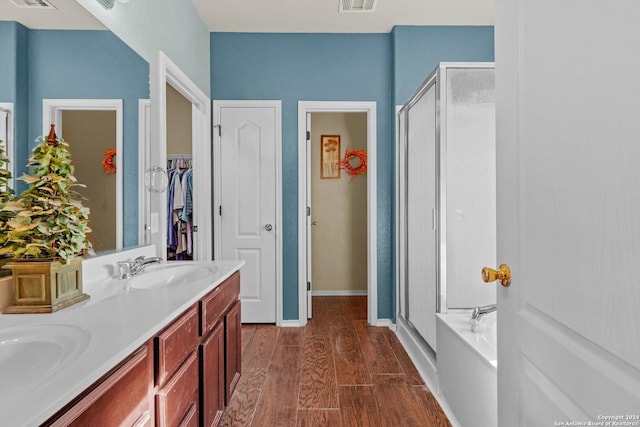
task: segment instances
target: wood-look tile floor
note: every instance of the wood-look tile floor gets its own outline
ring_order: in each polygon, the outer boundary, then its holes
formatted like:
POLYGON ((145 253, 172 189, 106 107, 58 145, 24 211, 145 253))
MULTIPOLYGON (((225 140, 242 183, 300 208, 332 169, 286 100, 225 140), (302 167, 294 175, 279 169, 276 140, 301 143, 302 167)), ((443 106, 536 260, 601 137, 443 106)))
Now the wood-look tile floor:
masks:
POLYGON ((432 394, 426 386, 394 333, 388 329, 367 326, 366 297, 313 297, 313 317, 304 328, 278 328, 272 325, 242 325, 242 375, 233 397, 221 421, 221 426, 238 426, 269 427, 282 426, 309 427, 313 426, 332 427, 370 426, 381 427, 447 426, 451 425, 432 394))

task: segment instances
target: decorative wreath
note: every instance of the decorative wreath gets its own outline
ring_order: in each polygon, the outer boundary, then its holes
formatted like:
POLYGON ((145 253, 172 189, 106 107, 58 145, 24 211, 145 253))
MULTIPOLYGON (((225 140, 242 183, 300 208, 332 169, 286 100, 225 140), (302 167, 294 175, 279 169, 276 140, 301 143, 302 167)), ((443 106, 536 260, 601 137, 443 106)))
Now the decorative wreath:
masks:
POLYGON ((112 148, 105 150, 102 165, 104 171, 109 174, 113 174, 116 173, 116 167, 115 163, 116 149, 112 148))
POLYGON ((366 150, 347 149, 345 153, 344 159, 339 162, 340 169, 345 169, 346 171, 351 177, 353 179, 358 175, 366 173, 367 169, 367 155, 366 150), (358 158, 358 163, 354 165, 350 160, 358 158))

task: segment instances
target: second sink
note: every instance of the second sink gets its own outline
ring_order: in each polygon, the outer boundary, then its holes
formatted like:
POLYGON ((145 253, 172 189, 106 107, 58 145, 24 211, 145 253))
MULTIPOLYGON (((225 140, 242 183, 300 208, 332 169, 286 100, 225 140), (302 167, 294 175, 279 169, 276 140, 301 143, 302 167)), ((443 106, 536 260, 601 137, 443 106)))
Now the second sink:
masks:
POLYGON ((131 288, 140 289, 149 289, 158 287, 179 285, 189 283, 206 278, 217 271, 217 267, 208 265, 195 264, 190 262, 180 263, 174 263, 170 262, 164 264, 156 265, 146 268, 144 272, 136 276, 130 280, 129 284, 131 288))
POLYGON ((51 324, 47 325, 19 326, 5 329, 0 332, 0 376, 2 380, 0 384, 0 391, 19 396, 26 385, 48 381, 52 377, 67 363, 77 358, 87 347, 91 338, 91 334, 82 328, 69 325, 62 325, 51 324))

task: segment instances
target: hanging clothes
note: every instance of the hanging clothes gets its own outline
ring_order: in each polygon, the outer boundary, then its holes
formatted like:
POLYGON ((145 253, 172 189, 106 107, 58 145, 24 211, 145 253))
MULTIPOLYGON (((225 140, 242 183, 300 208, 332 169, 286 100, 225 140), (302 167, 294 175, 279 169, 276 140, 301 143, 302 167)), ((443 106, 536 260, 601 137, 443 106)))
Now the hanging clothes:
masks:
POLYGON ((178 171, 177 169, 167 169, 168 180, 169 184, 167 188, 167 233, 167 247, 174 250, 177 246, 177 236, 175 228, 173 226, 173 205, 174 201, 175 181, 178 171))
POLYGON ((188 158, 169 159, 167 172, 169 180, 167 195, 167 259, 174 260, 188 260, 193 259, 193 231, 192 227, 193 205, 193 172, 191 168, 191 162, 188 158))
POLYGON ((193 172, 190 168, 184 175, 182 183, 183 193, 184 198, 183 201, 183 207, 181 217, 181 221, 185 223, 187 228, 186 237, 186 251, 188 255, 192 256, 192 231, 193 195, 193 172))

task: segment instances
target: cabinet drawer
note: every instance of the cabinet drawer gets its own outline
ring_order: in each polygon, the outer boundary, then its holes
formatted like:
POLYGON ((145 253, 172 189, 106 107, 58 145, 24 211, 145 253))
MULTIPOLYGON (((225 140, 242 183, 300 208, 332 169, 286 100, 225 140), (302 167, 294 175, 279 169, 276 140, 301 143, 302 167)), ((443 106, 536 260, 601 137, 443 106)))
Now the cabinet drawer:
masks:
POLYGON ((189 309, 180 317, 158 335, 155 339, 157 354, 157 361, 156 384, 160 386, 165 382, 188 356, 196 349, 199 342, 199 319, 197 306, 195 305, 189 309))
POLYGON ((199 374, 197 352, 192 352, 185 362, 178 370, 168 381, 166 385, 156 394, 156 402, 157 420, 159 426, 173 426, 182 425, 184 421, 189 425, 190 414, 195 408, 195 420, 198 420, 199 380, 199 374))
POLYGON ((152 422, 152 404, 150 398, 152 375, 152 362, 150 345, 144 345, 115 369, 107 374, 103 379, 78 401, 69 408, 62 409, 63 414, 52 422, 47 422, 43 425, 67 426, 112 425, 149 426, 152 422))
POLYGON ((237 300, 240 289, 240 273, 236 272, 227 279, 214 290, 200 301, 202 323, 201 328, 201 335, 206 336, 213 328, 230 306, 237 300))

